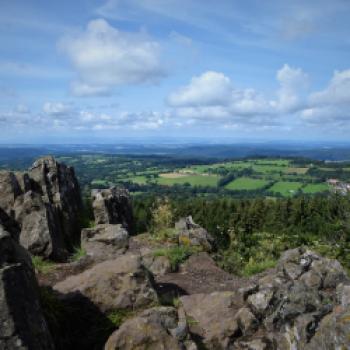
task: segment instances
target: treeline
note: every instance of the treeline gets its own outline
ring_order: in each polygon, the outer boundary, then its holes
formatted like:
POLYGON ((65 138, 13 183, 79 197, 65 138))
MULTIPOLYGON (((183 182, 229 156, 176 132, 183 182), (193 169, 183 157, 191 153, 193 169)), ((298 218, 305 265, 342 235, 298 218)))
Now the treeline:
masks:
MULTIPOLYGON (((329 196, 322 196, 269 199, 262 198, 248 199, 216 198, 198 198, 171 197, 167 199, 171 205, 175 219, 183 216, 192 215, 195 221, 204 227, 214 236, 218 250, 218 259, 223 267, 233 272, 238 272, 242 265, 256 267, 256 264, 264 264, 266 260, 275 261, 281 252, 287 249, 304 245, 338 259, 350 269, 350 197, 331 195, 329 196)), ((154 196, 134 198, 134 212, 136 220, 137 232, 146 232, 152 220, 152 211, 159 200, 154 196)))

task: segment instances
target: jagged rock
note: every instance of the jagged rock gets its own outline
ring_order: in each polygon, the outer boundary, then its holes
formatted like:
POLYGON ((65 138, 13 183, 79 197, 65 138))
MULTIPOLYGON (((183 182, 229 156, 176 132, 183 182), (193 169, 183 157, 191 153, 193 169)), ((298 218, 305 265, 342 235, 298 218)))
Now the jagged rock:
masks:
POLYGON ((304 350, 343 350, 350 348, 350 341, 349 337, 350 331, 350 310, 349 306, 347 307, 337 306, 332 313, 324 317, 321 322, 318 328, 316 334, 312 338, 309 344, 306 344, 304 350))
POLYGON ((93 207, 95 222, 97 224, 120 224, 131 234, 133 230, 133 218, 130 194, 129 194, 128 190, 122 188, 112 187, 113 188, 103 190, 97 189, 92 190, 93 207))
POLYGON ((21 245, 28 249, 32 254, 47 257, 51 257, 62 260, 66 257, 67 252, 57 211, 53 205, 49 203, 44 203, 40 194, 32 191, 28 191, 21 197, 21 201, 19 205, 15 205, 16 217, 21 224, 21 232, 19 240, 21 245))
POLYGON ((215 292, 210 294, 195 294, 181 297, 180 302, 185 312, 189 326, 190 332, 203 340, 203 342, 208 349, 228 349, 235 339, 241 332, 238 319, 236 315, 241 305, 237 301, 241 299, 233 292, 215 292))
POLYGON ((16 198, 22 194, 22 190, 14 173, 9 171, 0 171, 0 194, 1 192, 0 201, 0 206, 10 217, 14 218, 15 216, 13 208, 16 198))
POLYGON ((103 311, 118 309, 138 308, 148 306, 157 301, 157 296, 152 286, 152 278, 141 263, 141 259, 139 255, 126 254, 115 259, 102 262, 79 274, 71 276, 55 285, 54 289, 64 294, 71 293, 75 294, 79 293, 88 298, 103 311))
POLYGON ((178 230, 177 235, 179 244, 189 246, 198 247, 205 251, 213 251, 213 246, 214 240, 210 234, 203 228, 193 222, 193 220, 191 216, 185 218, 181 218, 175 225, 175 229, 178 230))
MULTIPOLYGON (((127 321, 116 331, 109 338, 105 346, 105 350, 115 350, 119 349, 128 350, 144 350, 148 349, 161 350, 182 350, 185 346, 181 339, 172 335, 173 331, 178 327, 178 319, 176 309, 172 307, 158 307, 146 310, 138 316, 127 321)), ((186 348, 191 349, 188 342, 186 348)), ((196 349, 196 348, 192 342, 192 349, 196 349)))
POLYGON ((252 309, 253 309, 256 314, 261 314, 265 312, 269 306, 275 292, 271 289, 266 289, 258 292, 249 296, 248 299, 248 303, 252 309))
POLYGON ((73 244, 79 242, 80 238, 80 227, 79 216, 82 206, 80 191, 79 185, 75 175, 74 169, 56 161, 51 155, 37 160, 29 170, 29 177, 34 180, 35 184, 40 185, 43 198, 45 203, 51 203, 58 211, 64 237, 68 244, 73 244))
POLYGON ((72 250, 74 245, 80 241, 80 222, 81 200, 79 187, 73 169, 57 162, 53 157, 45 157, 36 161, 28 173, 0 172, 0 206, 10 217, 16 221, 21 228, 20 243, 33 254, 37 254, 47 258, 62 260, 67 256, 67 252, 72 250))
POLYGON ((17 349, 37 349, 39 350, 54 349, 53 342, 41 309, 38 293, 38 288, 30 258, 27 252, 19 244, 18 245, 0 222, 0 349, 8 350, 17 349))
POLYGON ((101 224, 91 228, 87 228, 82 230, 81 239, 81 245, 88 255, 92 257, 95 260, 109 260, 115 258, 119 255, 125 252, 128 246, 129 240, 129 234, 120 224, 116 225, 106 224, 101 224))

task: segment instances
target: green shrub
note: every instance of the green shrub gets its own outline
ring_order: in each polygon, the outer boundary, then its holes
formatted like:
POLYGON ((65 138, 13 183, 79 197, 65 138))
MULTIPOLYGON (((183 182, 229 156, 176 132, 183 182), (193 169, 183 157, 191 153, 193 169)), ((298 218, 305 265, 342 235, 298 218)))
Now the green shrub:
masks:
POLYGON ((70 259, 72 261, 77 261, 81 258, 85 256, 86 256, 86 250, 81 247, 76 247, 74 250, 74 252, 70 259))
POLYGON ((171 269, 174 271, 178 271, 178 266, 189 258, 195 251, 193 248, 185 246, 177 246, 173 247, 155 250, 153 253, 155 257, 158 256, 166 256, 169 260, 171 265, 171 269))
POLYGON ((275 260, 268 260, 257 262, 252 261, 254 260, 250 260, 244 267, 242 273, 243 276, 251 276, 264 271, 268 269, 273 268, 276 266, 277 261, 275 260))
POLYGON ((46 260, 39 256, 32 256, 32 262, 35 269, 36 270, 40 273, 45 274, 50 272, 55 266, 55 265, 53 262, 46 260))

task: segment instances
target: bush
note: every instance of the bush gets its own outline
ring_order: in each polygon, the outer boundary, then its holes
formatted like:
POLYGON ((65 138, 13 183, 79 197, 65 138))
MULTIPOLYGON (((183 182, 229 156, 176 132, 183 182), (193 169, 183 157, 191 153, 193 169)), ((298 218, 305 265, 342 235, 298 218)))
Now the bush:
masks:
POLYGON ((153 209, 152 214, 152 232, 158 232, 162 230, 167 229, 171 227, 173 223, 173 213, 170 204, 167 200, 165 200, 161 202, 158 202, 157 206, 153 209))
POLYGON ((169 259, 171 266, 172 271, 177 271, 180 264, 187 260, 195 251, 194 249, 186 246, 175 246, 177 247, 173 247, 155 250, 153 253, 155 257, 160 256, 165 256, 169 259))

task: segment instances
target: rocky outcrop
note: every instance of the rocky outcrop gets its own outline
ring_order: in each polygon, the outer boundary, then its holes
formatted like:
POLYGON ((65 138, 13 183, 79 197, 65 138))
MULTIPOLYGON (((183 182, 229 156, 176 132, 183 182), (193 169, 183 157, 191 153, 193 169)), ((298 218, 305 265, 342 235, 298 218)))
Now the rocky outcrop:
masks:
POLYGON ((37 284, 29 255, 24 248, 17 244, 5 227, 0 222, 0 348, 8 350, 17 349, 37 349, 39 350, 54 349, 54 345, 40 306, 37 284))
POLYGON ((133 216, 132 211, 131 200, 128 190, 121 188, 113 187, 109 189, 96 189, 92 190, 93 207, 95 222, 97 224, 121 224, 129 233, 133 233, 133 216))
POLYGON ((202 250, 209 252, 213 250, 214 239, 212 237, 206 230, 199 225, 194 222, 191 216, 181 219, 175 224, 175 228, 177 232, 176 234, 178 238, 178 243, 181 245, 196 247, 200 248, 202 250))
POLYGON ((165 350, 169 349, 174 350, 196 350, 197 348, 193 341, 187 339, 187 329, 186 320, 179 318, 176 309, 172 307, 158 307, 146 310, 139 315, 125 322, 118 330, 114 332, 108 340, 105 346, 105 350, 115 350, 119 349, 130 350, 141 350, 154 349, 165 350))
POLYGON ((326 259, 308 250, 302 249, 292 249, 283 254, 275 271, 256 280, 252 280, 251 284, 234 292, 216 292, 208 294, 194 294, 180 297, 180 302, 186 314, 187 319, 191 320, 189 324, 190 334, 208 349, 272 349, 276 350, 327 349, 345 349, 349 347, 350 343, 347 337, 350 325, 349 317, 350 311, 350 282, 343 268, 336 260, 326 259))
POLYGON ((33 254, 40 255, 46 258, 51 258, 61 260, 67 256, 67 252, 72 250, 73 246, 80 241, 80 224, 81 200, 79 186, 73 169, 57 162, 53 157, 45 157, 36 161, 27 173, 0 172, 0 206, 21 228, 19 239, 20 243, 33 254))
POLYGON ((142 264, 140 256, 131 254, 126 254, 115 259, 102 262, 79 274, 71 276, 55 285, 54 289, 63 294, 71 293, 76 294, 78 293, 89 299, 104 312, 109 310, 122 309, 139 308, 148 306, 157 301, 157 297, 152 285, 152 278, 142 264))
POLYGON ((81 245, 88 255, 92 257, 96 261, 109 260, 115 258, 119 255, 124 253, 128 246, 129 242, 129 235, 125 228, 124 228, 119 224, 115 225, 107 224, 100 224, 92 228, 87 228, 82 230, 81 239, 81 245))

